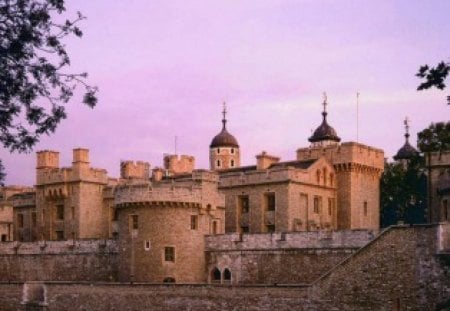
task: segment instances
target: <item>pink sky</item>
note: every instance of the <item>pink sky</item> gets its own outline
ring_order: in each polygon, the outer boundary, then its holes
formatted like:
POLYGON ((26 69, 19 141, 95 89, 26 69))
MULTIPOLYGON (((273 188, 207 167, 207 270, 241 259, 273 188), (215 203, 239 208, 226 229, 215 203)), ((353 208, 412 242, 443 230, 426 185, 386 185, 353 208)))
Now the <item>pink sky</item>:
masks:
POLYGON ((8 175, 5 183, 32 185, 35 181, 35 151, 49 149, 61 151, 61 166, 71 166, 72 148, 85 147, 91 149, 91 162, 94 167, 106 168, 112 177, 118 177, 120 160, 148 160, 153 167, 162 165, 162 154, 174 152, 174 136, 178 136, 178 152, 196 156, 197 168, 207 168, 209 142, 220 131, 221 107, 223 100, 228 104, 228 129, 240 142, 243 165, 253 164, 255 155, 263 150, 287 160, 295 159, 295 149, 309 145, 307 139, 321 121, 322 92, 327 91, 329 103, 329 121, 343 141, 356 141, 356 92, 360 91, 360 142, 385 150, 386 156, 391 157, 404 143, 403 119, 409 115, 413 144, 417 132, 434 122, 449 120, 450 109, 446 104, 447 92, 431 91, 417 92, 418 79, 414 76, 419 66, 426 63, 433 64, 450 58, 450 1, 334 1, 330 0, 280 1, 116 1, 69 1, 67 17, 73 17, 77 9, 89 18, 80 25, 84 33, 83 38, 70 40, 67 45, 74 71, 89 71, 89 82, 100 87, 98 106, 93 110, 78 103, 79 98, 74 98, 67 108, 69 116, 51 137, 44 137, 31 154, 10 154, 3 148, 0 152, 8 175))

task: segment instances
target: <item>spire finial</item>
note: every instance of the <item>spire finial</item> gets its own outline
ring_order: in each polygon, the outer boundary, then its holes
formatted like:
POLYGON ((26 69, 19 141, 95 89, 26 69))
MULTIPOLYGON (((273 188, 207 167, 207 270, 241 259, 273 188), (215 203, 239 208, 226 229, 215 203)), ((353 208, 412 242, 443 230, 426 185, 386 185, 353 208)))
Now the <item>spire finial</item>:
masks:
POLYGON ((405 136, 407 142, 408 140, 410 135, 409 132, 409 119, 406 115, 404 122, 405 128, 405 136))
POLYGON ((226 106, 226 102, 223 102, 223 112, 222 110, 223 117, 222 121, 223 125, 223 130, 225 130, 226 126, 226 121, 227 123, 226 116, 227 111, 226 106))
POLYGON ((323 92, 323 104, 322 104, 324 108, 323 107, 323 112, 326 113, 326 106, 328 105, 327 100, 327 96, 326 92, 323 92))

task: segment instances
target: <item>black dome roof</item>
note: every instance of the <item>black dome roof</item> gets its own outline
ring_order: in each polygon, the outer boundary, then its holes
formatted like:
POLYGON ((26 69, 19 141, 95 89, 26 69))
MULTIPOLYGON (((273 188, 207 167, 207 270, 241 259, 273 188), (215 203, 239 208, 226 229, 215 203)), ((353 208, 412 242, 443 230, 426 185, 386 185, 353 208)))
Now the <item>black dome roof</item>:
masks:
POLYGON ((238 142, 237 141, 235 137, 226 130, 225 126, 224 126, 221 132, 212 139, 210 146, 210 148, 219 147, 232 147, 239 148, 238 142))
POLYGON ((311 142, 317 142, 327 140, 331 140, 336 142, 340 142, 341 139, 337 136, 335 129, 328 124, 326 119, 327 113, 326 111, 322 112, 323 118, 323 120, 320 126, 315 130, 313 134, 308 140, 311 142))
POLYGON ((235 137, 227 131, 226 126, 226 121, 227 123, 226 116, 226 107, 224 102, 223 118, 222 121, 223 126, 221 132, 214 137, 211 142, 210 147, 210 148, 221 147, 232 147, 239 148, 239 145, 235 137))
POLYGON ((409 134, 405 134, 405 136, 406 140, 404 145, 398 150, 397 154, 393 157, 395 161, 396 160, 400 160, 404 159, 406 160, 410 159, 416 155, 418 154, 418 152, 414 147, 410 145, 408 138, 409 138, 409 134))

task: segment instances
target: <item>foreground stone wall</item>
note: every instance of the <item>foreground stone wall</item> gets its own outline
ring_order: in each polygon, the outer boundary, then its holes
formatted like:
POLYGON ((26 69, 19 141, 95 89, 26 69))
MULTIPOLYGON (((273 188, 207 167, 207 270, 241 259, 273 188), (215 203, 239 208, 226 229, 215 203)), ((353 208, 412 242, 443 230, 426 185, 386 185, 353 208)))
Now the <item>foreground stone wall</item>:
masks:
POLYGON ((117 279, 117 247, 115 241, 111 240, 76 240, 74 241, 52 241, 29 243, 8 242, 4 243, 0 243, 0 281, 42 281, 46 280, 73 281, 112 281, 117 279))
POLYGON ((208 276, 208 281, 214 283, 251 284, 304 284, 311 283, 333 267, 373 239, 373 232, 366 230, 350 230, 346 231, 324 231, 259 234, 229 234, 206 237, 206 257, 208 276), (231 273, 231 280, 225 279, 223 275, 226 269, 231 273), (213 273, 218 270, 222 273, 220 280, 213 273))
POLYGON ((450 309, 450 254, 441 252, 438 245, 443 243, 439 239, 448 238, 438 234, 439 230, 450 233, 447 225, 436 225, 408 227, 391 227, 366 246, 337 266, 313 284, 310 291, 310 298, 328 303, 327 310, 440 310, 444 306, 450 309))

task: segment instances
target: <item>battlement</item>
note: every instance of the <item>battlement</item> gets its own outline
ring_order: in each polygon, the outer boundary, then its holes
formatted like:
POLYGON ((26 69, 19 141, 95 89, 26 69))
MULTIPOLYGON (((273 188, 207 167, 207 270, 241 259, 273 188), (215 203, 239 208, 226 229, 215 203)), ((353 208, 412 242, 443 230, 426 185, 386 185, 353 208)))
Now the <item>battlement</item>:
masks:
POLYGON ((138 161, 137 162, 131 161, 121 161, 120 166, 120 170, 121 178, 127 179, 132 178, 144 179, 148 179, 150 175, 150 165, 148 162, 138 161))
POLYGON ((73 149, 73 163, 89 163, 89 150, 84 148, 77 148, 73 149))
POLYGON ((289 249, 314 249, 337 248, 359 248, 365 245, 375 237, 374 232, 369 230, 343 230, 341 231, 322 231, 300 232, 248 234, 241 234, 237 233, 209 236, 205 236, 205 247, 206 251, 256 250, 289 249))
POLYGON ((175 174, 173 175, 180 174, 190 173, 194 170, 195 166, 195 157, 186 155, 180 155, 182 156, 166 154, 168 155, 164 155, 164 168, 169 171, 170 174, 175 174))
POLYGON ((427 166, 435 167, 442 166, 449 166, 450 164, 450 150, 448 151, 436 152, 432 152, 428 153, 425 157, 427 166))
POLYGON ((301 148, 297 149, 297 160, 302 160, 315 159, 323 156, 333 164, 342 164, 353 163, 375 168, 382 171, 384 170, 384 151, 382 150, 359 143, 353 142, 344 142, 346 143, 321 147, 301 148))
POLYGON ((42 150, 44 151, 39 151, 36 153, 37 157, 37 169, 55 168, 59 167, 59 152, 55 151, 47 150, 42 150))

